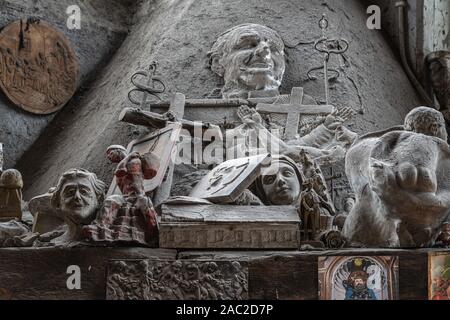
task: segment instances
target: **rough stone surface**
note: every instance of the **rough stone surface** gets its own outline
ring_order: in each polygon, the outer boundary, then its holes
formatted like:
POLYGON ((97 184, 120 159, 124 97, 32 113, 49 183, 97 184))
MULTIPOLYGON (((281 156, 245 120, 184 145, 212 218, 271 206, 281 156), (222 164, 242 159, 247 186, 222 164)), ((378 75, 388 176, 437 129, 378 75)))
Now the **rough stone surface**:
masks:
MULTIPOLYGON (((75 51, 80 67, 80 72, 78 82, 78 92, 65 108, 65 112, 73 112, 78 109, 77 98, 83 95, 83 91, 90 85, 88 80, 92 75, 93 71, 106 62, 123 40, 127 32, 127 26, 132 6, 127 4, 133 1, 110 1, 96 0, 87 2, 67 0, 57 1, 27 0, 23 1, 7 0, 0 0, 0 29, 21 18, 37 17, 47 22, 62 32, 67 38, 75 51), (67 17, 66 8, 74 3, 81 8, 81 30, 69 30, 66 25, 67 17)), ((0 96, 0 142, 4 143, 5 163, 4 168, 13 167, 25 151, 29 148, 55 116, 55 114, 45 116, 32 114, 15 107, 1 91, 0 96)), ((64 131, 64 127, 58 127, 54 133, 64 131)))
MULTIPOLYGON (((352 130, 360 133, 378 129, 401 123, 404 116, 409 110, 419 104, 417 97, 395 56, 379 31, 366 29, 365 6, 358 1, 304 1, 300 4, 294 0, 276 1, 245 1, 221 2, 210 0, 181 0, 163 1, 144 1, 135 17, 136 23, 121 47, 77 106, 77 111, 64 110, 18 164, 25 178, 25 198, 44 192, 54 183, 59 173, 70 167, 80 166, 97 173, 107 184, 112 178, 112 166, 108 165, 104 154, 107 146, 118 143, 125 145, 140 132, 138 128, 118 122, 117 118, 122 108, 130 105, 126 97, 131 86, 130 77, 138 69, 146 68, 152 60, 159 60, 158 73, 166 79, 168 91, 164 98, 177 91, 185 93, 187 98, 197 98, 206 96, 221 85, 220 78, 207 68, 207 53, 218 34, 232 26, 246 22, 260 23, 278 31, 285 42, 288 59, 284 78, 281 87, 281 93, 289 93, 293 86, 304 86, 305 93, 323 100, 323 81, 309 81, 306 75, 308 70, 321 64, 321 58, 313 49, 312 42, 321 35, 317 23, 323 12, 328 15, 330 23, 330 34, 350 39, 350 49, 345 54, 349 66, 341 70, 341 79, 330 87, 331 102, 339 107, 348 106, 363 113, 352 118, 346 125, 352 130), (40 161, 35 161, 36 154, 40 154, 40 161)), ((331 65, 344 64, 333 59, 331 65)))
MULTIPOLYGON (((371 0, 364 0, 366 6, 375 5, 379 6, 381 10, 381 31, 386 37, 386 38, 391 45, 396 55, 400 58, 399 53, 398 20, 398 9, 395 5, 395 1, 371 0)), ((405 17, 408 19, 408 27, 406 30, 408 38, 407 41, 407 50, 412 68, 417 72, 421 72, 422 71, 417 69, 417 63, 419 60, 419 56, 415 56, 420 54, 422 60, 423 56, 420 52, 420 48, 417 47, 417 38, 421 31, 417 26, 417 19, 419 19, 420 10, 417 10, 417 6, 423 3, 418 4, 418 2, 422 2, 422 0, 414 0, 412 1, 408 1, 408 6, 405 17)), ((367 17, 369 17, 368 13, 367 17)))

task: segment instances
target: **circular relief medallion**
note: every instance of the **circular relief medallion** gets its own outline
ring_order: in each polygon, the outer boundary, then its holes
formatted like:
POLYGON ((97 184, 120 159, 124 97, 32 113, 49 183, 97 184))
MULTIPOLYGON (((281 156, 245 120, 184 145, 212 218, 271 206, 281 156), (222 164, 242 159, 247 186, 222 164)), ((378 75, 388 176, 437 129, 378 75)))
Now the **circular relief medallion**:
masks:
POLYGON ((49 114, 62 108, 73 95, 75 91, 79 67, 75 54, 68 41, 62 33, 43 21, 36 19, 23 19, 12 23, 4 28, 0 33, 0 86, 8 98, 17 106, 27 111, 37 114, 49 114))

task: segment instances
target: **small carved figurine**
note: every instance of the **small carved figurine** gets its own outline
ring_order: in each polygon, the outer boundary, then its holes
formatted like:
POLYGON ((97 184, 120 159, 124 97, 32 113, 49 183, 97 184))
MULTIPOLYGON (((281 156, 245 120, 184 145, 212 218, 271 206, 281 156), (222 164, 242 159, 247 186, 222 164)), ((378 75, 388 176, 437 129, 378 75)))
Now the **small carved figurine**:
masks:
POLYGON ((303 226, 304 230, 304 240, 310 240, 315 238, 318 233, 330 226, 322 226, 322 216, 331 218, 330 212, 333 212, 333 208, 330 206, 329 202, 323 199, 315 190, 313 186, 315 182, 311 179, 307 179, 303 185, 304 189, 300 196, 300 213, 303 226))
POLYGON ((22 192, 23 182, 22 177, 19 171, 14 169, 8 169, 0 173, 0 218, 5 218, 7 219, 16 218, 20 220, 22 217, 22 192))
POLYGON ((107 150, 107 156, 111 162, 118 163, 115 173, 117 184, 122 194, 109 196, 105 201, 94 222, 90 225, 85 227, 84 231, 88 239, 94 242, 99 242, 112 243, 116 242, 129 243, 133 242, 145 245, 154 245, 157 240, 157 223, 156 212, 153 207, 152 201, 146 194, 144 188, 144 179, 150 179, 156 176, 159 163, 157 157, 151 153, 140 155, 137 151, 127 154, 124 147, 117 145, 112 145, 107 150))

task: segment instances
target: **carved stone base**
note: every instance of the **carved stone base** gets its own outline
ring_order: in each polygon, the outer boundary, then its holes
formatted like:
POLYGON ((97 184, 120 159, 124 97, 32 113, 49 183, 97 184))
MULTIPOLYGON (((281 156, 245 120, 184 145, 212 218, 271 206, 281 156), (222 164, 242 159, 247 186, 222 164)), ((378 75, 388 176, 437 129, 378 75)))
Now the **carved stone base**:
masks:
POLYGON ((360 255, 399 256, 399 299, 427 299, 428 271, 428 252, 446 252, 450 254, 450 249, 422 249, 412 250, 390 249, 361 249, 298 251, 294 250, 284 251, 182 251, 177 254, 175 250, 140 248, 105 248, 84 247, 80 248, 0 248, 0 299, 106 299, 107 267, 111 260, 140 260, 153 259, 203 262, 209 260, 229 262, 236 261, 248 267, 248 299, 318 299, 318 257, 342 255, 356 256, 360 255), (66 285, 67 281, 71 274, 67 274, 67 268, 71 265, 79 266, 81 273, 81 290, 69 290, 66 285))
POLYGON ((300 233, 299 229, 300 219, 295 208, 291 206, 250 206, 246 207, 226 205, 162 205, 162 217, 160 225, 160 248, 178 248, 182 249, 197 248, 201 249, 210 248, 269 249, 295 249, 299 248, 300 233))

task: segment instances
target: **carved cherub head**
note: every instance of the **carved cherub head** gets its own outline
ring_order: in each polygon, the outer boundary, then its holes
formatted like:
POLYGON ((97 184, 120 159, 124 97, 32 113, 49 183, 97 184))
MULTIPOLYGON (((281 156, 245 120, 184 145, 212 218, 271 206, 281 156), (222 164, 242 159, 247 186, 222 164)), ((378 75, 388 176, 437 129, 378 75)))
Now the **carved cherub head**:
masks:
POLYGON ((104 198, 106 185, 102 181, 98 179, 96 175, 84 169, 70 169, 62 175, 53 191, 51 202, 52 206, 59 210, 66 223, 70 225, 81 225, 90 223, 95 217, 95 212, 102 203, 104 198))
POLYGON ((223 98, 229 98, 238 97, 247 98, 248 92, 258 90, 278 90, 282 80, 285 69, 285 63, 284 42, 277 32, 265 26, 257 24, 242 24, 229 29, 220 35, 213 45, 211 50, 208 54, 212 71, 224 78, 225 83, 222 92, 223 98))
POLYGON ((257 194, 266 205, 288 205, 295 204, 300 194, 302 182, 301 174, 295 162, 287 156, 273 156, 271 165, 263 170, 260 176, 256 179, 255 183, 257 191, 257 194))
POLYGON ((404 125, 405 130, 423 134, 430 136, 434 136, 442 139, 447 142, 447 135, 444 118, 441 112, 429 107, 422 106, 415 108, 408 113, 405 118, 404 125))
POLYGON ((199 279, 199 270, 200 272, 198 265, 195 263, 188 263, 185 268, 186 270, 186 276, 187 280, 195 280, 199 279))

